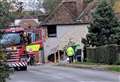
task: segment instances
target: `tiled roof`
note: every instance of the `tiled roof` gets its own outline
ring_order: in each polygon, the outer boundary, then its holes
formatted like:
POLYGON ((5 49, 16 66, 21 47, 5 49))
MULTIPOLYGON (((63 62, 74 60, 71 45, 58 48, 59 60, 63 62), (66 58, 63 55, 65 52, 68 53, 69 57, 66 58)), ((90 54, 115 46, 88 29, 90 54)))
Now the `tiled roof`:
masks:
MULTIPOLYGON (((95 5, 96 7, 95 2, 92 2, 86 6, 84 2, 83 1, 85 0, 64 0, 56 7, 58 8, 54 8, 56 9, 45 19, 44 23, 45 25, 58 24, 72 24, 77 23, 79 22, 75 20, 81 19, 82 21, 82 23, 86 23, 89 22, 90 17, 90 13, 89 15, 91 9, 95 7, 95 5)), ((95 1, 97 0, 93 0, 95 1)))
POLYGON ((86 8, 82 11, 82 14, 81 12, 77 19, 79 21, 85 23, 83 22, 88 22, 89 23, 92 19, 92 15, 91 14, 94 9, 95 7, 96 9, 97 3, 99 1, 95 0, 94 0, 88 4, 86 8))
MULTIPOLYGON (((63 0, 55 9, 45 20, 43 25, 47 25, 58 24, 69 24, 88 23, 92 20, 92 17, 91 12, 94 11, 95 7, 96 9, 97 3, 99 0, 94 0, 91 2, 87 4, 84 3, 84 0, 63 0)), ((115 14, 120 18, 120 13, 115 14)))
MULTIPOLYGON (((92 15, 91 14, 94 10, 96 7, 98 3, 98 1, 97 0, 93 0, 92 2, 88 4, 86 8, 84 9, 82 13, 81 12, 77 19, 78 20, 81 22, 85 22, 84 23, 86 22, 90 22, 92 19, 92 15)), ((120 0, 116 0, 116 3, 114 7, 113 5, 113 8, 117 18, 120 18, 120 10, 119 12, 120 9, 119 8, 120 4, 119 6, 120 0), (116 8, 116 9, 115 10, 115 8, 116 8)))
POLYGON ((76 16, 76 13, 74 12, 77 12, 76 8, 77 10, 76 6, 76 2, 65 2, 67 3, 63 2, 65 3, 60 3, 56 9, 45 19, 45 23, 50 24, 64 24, 73 23, 76 16))
POLYGON ((19 23, 19 27, 20 26, 26 29, 29 27, 34 28, 35 28, 39 26, 39 22, 36 21, 36 19, 21 19, 19 23))
POLYGON ((113 8, 116 13, 120 13, 120 0, 116 0, 115 4, 114 4, 113 8))

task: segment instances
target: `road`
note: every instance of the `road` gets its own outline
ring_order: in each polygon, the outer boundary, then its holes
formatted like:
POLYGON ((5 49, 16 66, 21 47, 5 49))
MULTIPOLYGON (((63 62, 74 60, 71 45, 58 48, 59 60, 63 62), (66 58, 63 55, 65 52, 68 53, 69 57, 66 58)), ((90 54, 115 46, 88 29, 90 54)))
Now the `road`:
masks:
POLYGON ((116 73, 101 71, 94 70, 84 69, 73 68, 61 67, 54 66, 48 65, 40 65, 42 66, 38 66, 34 67, 36 66, 30 67, 29 66, 28 71, 21 71, 15 72, 15 73, 11 75, 11 80, 6 81, 9 82, 120 82, 120 74, 116 73))

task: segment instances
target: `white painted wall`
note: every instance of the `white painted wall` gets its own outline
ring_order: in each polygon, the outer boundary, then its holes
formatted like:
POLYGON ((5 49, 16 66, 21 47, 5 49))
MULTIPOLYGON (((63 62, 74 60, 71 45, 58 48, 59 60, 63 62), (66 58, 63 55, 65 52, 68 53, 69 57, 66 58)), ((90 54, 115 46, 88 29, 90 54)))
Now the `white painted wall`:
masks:
POLYGON ((44 43, 44 50, 45 56, 47 56, 53 53, 55 53, 58 47, 58 39, 56 38, 48 38, 44 43))
POLYGON ((58 26, 57 28, 57 32, 59 43, 59 49, 63 49, 64 46, 68 44, 69 40, 72 39, 72 41, 76 43, 76 44, 80 44, 81 49, 82 49, 84 45, 83 45, 82 41, 81 43, 82 38, 85 38, 87 33, 88 33, 88 31, 87 26, 89 25, 61 25, 63 26, 58 26))
POLYGON ((80 44, 81 48, 82 49, 84 45, 83 45, 82 41, 81 43, 82 38, 85 38, 87 33, 88 33, 88 31, 87 26, 89 25, 58 25, 57 28, 57 37, 55 38, 48 38, 45 43, 44 45, 45 51, 45 55, 47 56, 54 52, 57 48, 58 49, 62 50, 64 46, 68 44, 70 38, 71 39, 77 44, 80 44))

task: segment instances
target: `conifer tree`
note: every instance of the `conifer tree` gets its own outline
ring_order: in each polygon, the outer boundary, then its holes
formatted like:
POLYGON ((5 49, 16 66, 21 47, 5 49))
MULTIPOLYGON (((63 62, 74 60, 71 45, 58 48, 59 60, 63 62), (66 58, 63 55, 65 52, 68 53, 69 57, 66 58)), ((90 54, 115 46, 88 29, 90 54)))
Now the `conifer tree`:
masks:
POLYGON ((98 0, 100 1, 94 12, 92 14, 93 19, 92 20, 89 27, 88 26, 89 34, 87 34, 87 37, 85 41, 85 39, 83 40, 84 44, 88 45, 89 46, 100 46, 108 44, 120 44, 120 24, 117 18, 116 17, 111 5, 106 1, 108 0, 98 0))

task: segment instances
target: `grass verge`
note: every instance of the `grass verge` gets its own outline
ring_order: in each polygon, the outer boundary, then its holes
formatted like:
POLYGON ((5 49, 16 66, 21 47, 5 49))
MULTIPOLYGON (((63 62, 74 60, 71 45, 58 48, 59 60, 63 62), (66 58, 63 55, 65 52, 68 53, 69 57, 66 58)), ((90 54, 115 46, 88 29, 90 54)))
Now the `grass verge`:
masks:
POLYGON ((107 70, 118 72, 120 72, 120 66, 112 66, 107 68, 109 69, 107 70))
POLYGON ((59 66, 71 67, 78 68, 90 69, 97 70, 103 70, 116 72, 120 72, 120 65, 111 65, 99 64, 86 62, 84 63, 79 62, 75 62, 71 64, 59 64, 59 66))

